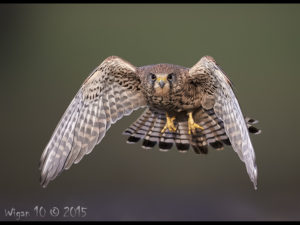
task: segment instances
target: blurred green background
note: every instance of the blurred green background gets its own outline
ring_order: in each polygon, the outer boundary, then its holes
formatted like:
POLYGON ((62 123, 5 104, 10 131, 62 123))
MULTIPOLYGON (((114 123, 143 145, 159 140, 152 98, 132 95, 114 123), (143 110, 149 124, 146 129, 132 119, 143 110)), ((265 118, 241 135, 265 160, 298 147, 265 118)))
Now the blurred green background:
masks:
POLYGON ((0 169, 0 220, 16 220, 5 215, 5 210, 12 209, 30 211, 30 216, 23 220, 300 220, 299 115, 299 96, 300 8, 298 4, 151 4, 13 4, 1 4, 0 9, 0 53, 1 146, 0 169), (170 63, 190 67, 205 55, 212 55, 235 84, 237 96, 244 114, 260 120, 258 127, 262 129, 262 135, 251 137, 256 153, 258 169, 258 191, 254 190, 244 165, 233 150, 228 147, 223 151, 210 150, 209 155, 196 155, 192 150, 185 154, 178 153, 175 148, 166 153, 158 151, 157 147, 150 151, 143 150, 140 145, 126 145, 126 136, 120 135, 140 114, 142 110, 135 112, 112 126, 101 143, 78 164, 65 171, 44 190, 39 184, 39 159, 60 118, 82 83, 91 71, 107 57, 115 54, 138 66, 160 63, 170 63), (63 217, 64 206, 87 207, 87 217, 63 217), (33 210, 34 206, 43 206, 47 211, 46 217, 36 217, 33 210), (58 217, 52 217, 48 211, 56 205, 62 212, 58 217))

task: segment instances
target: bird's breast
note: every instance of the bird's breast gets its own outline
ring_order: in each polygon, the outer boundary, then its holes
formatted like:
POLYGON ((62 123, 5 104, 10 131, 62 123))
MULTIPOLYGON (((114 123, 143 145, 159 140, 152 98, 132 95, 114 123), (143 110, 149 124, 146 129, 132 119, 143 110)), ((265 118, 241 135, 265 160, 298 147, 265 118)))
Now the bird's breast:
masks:
POLYGON ((170 97, 164 96, 151 96, 151 97, 147 99, 148 105, 152 107, 156 108, 160 110, 168 111, 170 110, 174 110, 175 106, 174 103, 170 97))

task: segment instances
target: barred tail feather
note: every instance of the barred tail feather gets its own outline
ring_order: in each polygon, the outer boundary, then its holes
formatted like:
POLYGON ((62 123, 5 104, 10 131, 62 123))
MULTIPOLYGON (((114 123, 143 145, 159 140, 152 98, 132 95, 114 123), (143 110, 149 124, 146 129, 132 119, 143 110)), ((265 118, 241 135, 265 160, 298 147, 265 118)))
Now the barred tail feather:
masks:
MULTIPOLYGON (((196 154, 207 154, 209 145, 215 149, 220 150, 224 149, 224 145, 231 145, 230 141, 225 132, 223 121, 218 118, 217 117, 213 109, 209 110, 202 109, 197 111, 195 117, 195 122, 204 128, 204 130, 197 129, 192 135, 188 134, 188 121, 180 122, 174 121, 174 124, 177 128, 176 132, 171 132, 167 129, 163 134, 161 131, 166 123, 166 117, 164 112, 152 112, 148 107, 138 119, 123 132, 124 135, 129 135, 127 143, 132 144, 136 143, 142 140, 142 148, 151 149, 157 145, 160 151, 168 151, 175 145, 179 152, 187 152, 191 146, 196 154)), ((261 131, 252 125, 255 124, 259 121, 246 117, 245 120, 250 133, 259 134, 261 131)))
POLYGON ((261 133, 261 130, 253 126, 253 125, 258 123, 260 121, 247 117, 245 117, 246 124, 248 128, 248 130, 249 132, 254 134, 256 135, 261 133))
POLYGON ((143 148, 150 149, 154 147, 158 143, 159 148, 163 151, 171 148, 173 144, 173 134, 167 131, 162 134, 161 131, 163 128, 166 121, 165 113, 155 112, 151 112, 150 109, 146 109, 142 115, 128 128, 122 133, 125 135, 129 135, 127 142, 131 144, 136 143, 142 139, 143 139, 142 146, 143 148))
POLYGON ((142 115, 128 128, 122 133, 125 135, 130 135, 127 142, 128 143, 130 144, 135 143, 144 138, 149 129, 149 126, 145 126, 144 124, 149 120, 152 115, 152 114, 147 108, 142 115))
POLYGON ((190 135, 188 133, 188 126, 187 122, 179 122, 178 125, 178 127, 176 131, 175 141, 177 149, 181 152, 183 153, 188 151, 190 147, 190 135))

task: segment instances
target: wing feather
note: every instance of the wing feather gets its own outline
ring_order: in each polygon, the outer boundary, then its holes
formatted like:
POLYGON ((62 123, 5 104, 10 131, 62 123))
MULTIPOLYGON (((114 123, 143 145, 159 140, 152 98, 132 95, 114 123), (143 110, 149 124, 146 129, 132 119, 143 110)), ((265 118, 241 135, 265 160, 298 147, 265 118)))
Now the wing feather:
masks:
POLYGON ((110 87, 109 91, 108 92, 108 99, 110 100, 109 103, 110 113, 111 119, 111 123, 114 124, 118 119, 118 113, 117 115, 118 110, 116 104, 116 100, 115 100, 113 87, 110 87))
POLYGON ((205 89, 208 89, 210 92, 201 93, 203 99, 202 102, 206 102, 206 98, 211 100, 213 94, 214 100, 213 108, 218 118, 222 120, 224 124, 224 128, 227 135, 228 136, 234 150, 245 164, 249 176, 254 185, 255 190, 257 187, 257 168, 255 160, 255 153, 249 135, 248 128, 236 97, 232 89, 232 86, 230 81, 223 71, 218 67, 213 58, 209 56, 205 56, 194 66, 190 69, 189 73, 190 79, 197 79, 197 75, 204 76, 209 76, 208 82, 200 85, 205 85, 205 89))
POLYGON ((140 82, 138 75, 136 73, 136 68, 132 65, 119 57, 113 56, 103 61, 91 74, 84 82, 65 112, 57 126, 41 157, 40 163, 41 175, 41 183, 45 188, 48 183, 56 177, 65 169, 69 169, 73 163, 78 163, 84 156, 92 151, 96 144, 99 144, 112 124, 119 120, 125 115, 129 115, 132 111, 145 106, 146 102, 139 88, 140 82))
POLYGON ((114 99, 116 104, 117 112, 117 117, 116 121, 120 119, 120 117, 121 119, 124 113, 124 111, 121 99, 120 92, 118 89, 118 85, 114 84, 113 87, 113 91, 114 99))

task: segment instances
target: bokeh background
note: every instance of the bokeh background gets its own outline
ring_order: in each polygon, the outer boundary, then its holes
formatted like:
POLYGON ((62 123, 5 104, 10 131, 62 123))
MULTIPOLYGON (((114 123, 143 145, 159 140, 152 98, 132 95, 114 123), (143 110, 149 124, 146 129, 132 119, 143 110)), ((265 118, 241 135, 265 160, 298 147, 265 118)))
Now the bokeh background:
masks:
POLYGON ((0 200, 0 220, 16 220, 16 218, 5 216, 5 210, 29 211, 30 215, 22 220, 260 220, 300 220, 299 113, 299 100, 300 4, 152 4, 1 4, 0 9, 0 86, 1 113, 0 200), (260 120, 258 127, 262 129, 262 135, 251 136, 256 153, 258 169, 258 190, 255 191, 244 166, 234 151, 227 146, 224 151, 211 150, 208 155, 197 155, 192 151, 182 155, 174 148, 165 154, 157 149, 146 151, 139 145, 126 145, 126 136, 120 135, 139 115, 143 110, 137 111, 112 126, 101 143, 78 164, 65 171, 45 189, 40 186, 38 165, 41 154, 60 118, 82 83, 91 71, 107 57, 116 54, 138 66, 160 63, 170 63, 189 67, 193 65, 204 55, 212 55, 235 84, 237 96, 244 114, 260 120), (86 217, 63 217, 64 207, 87 207, 86 217), (47 212, 45 217, 35 217, 34 206, 44 207, 47 212), (61 210, 58 217, 51 216, 49 210, 56 206, 61 210))

